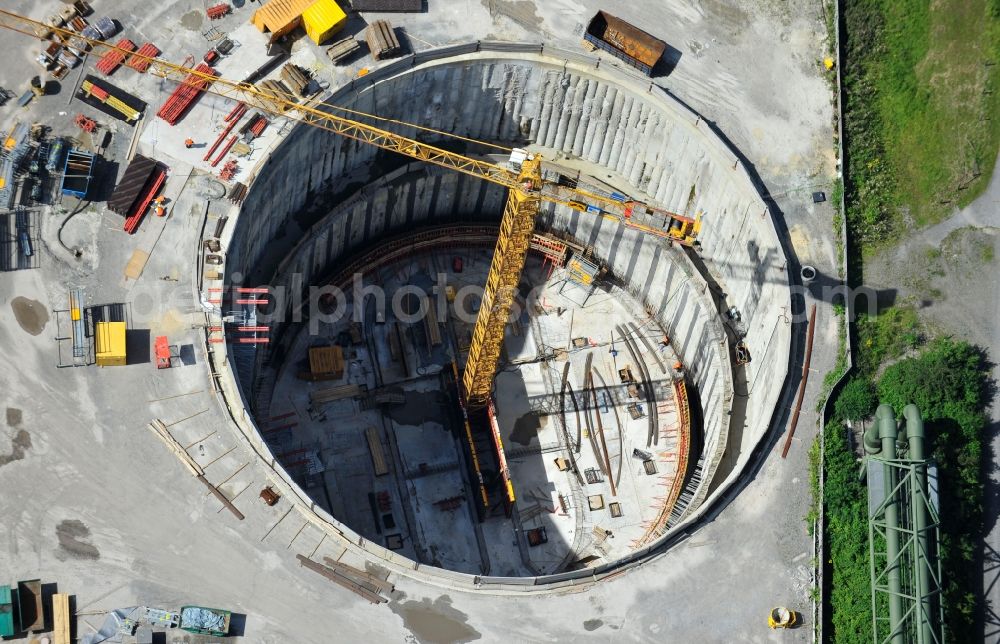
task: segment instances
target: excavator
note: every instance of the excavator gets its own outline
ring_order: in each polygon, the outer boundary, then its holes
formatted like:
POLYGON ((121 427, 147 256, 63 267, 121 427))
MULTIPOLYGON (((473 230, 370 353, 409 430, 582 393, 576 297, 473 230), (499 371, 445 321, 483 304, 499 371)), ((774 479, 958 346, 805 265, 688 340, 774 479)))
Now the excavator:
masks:
MULTIPOLYGON (((607 218, 625 226, 690 247, 696 247, 701 225, 701 214, 691 217, 658 208, 610 190, 588 190, 573 182, 543 177, 543 156, 523 149, 511 149, 508 163, 501 164, 460 154, 356 120, 333 114, 330 109, 361 115, 447 136, 456 135, 331 105, 312 106, 300 104, 292 97, 261 90, 252 84, 233 81, 157 58, 126 51, 104 41, 87 38, 74 31, 40 22, 6 10, 0 10, 0 27, 42 40, 57 39, 63 43, 102 54, 112 50, 148 61, 153 72, 166 79, 199 87, 210 93, 246 103, 274 115, 283 117, 415 159, 448 168, 506 187, 509 193, 470 346, 462 381, 466 407, 473 409, 485 407, 489 402, 506 326, 534 231, 542 201, 562 205, 579 212, 607 218)), ((491 143, 472 141, 487 146, 498 147, 491 143)))

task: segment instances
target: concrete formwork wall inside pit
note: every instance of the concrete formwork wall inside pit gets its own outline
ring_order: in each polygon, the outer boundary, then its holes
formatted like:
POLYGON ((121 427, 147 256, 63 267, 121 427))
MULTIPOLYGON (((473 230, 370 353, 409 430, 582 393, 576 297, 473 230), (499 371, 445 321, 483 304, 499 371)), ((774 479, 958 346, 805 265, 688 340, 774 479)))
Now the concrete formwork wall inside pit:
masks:
MULTIPOLYGON (((749 394, 738 443, 741 464, 767 429, 787 371, 790 330, 781 317, 789 300, 783 253, 766 206, 738 159, 698 116, 649 83, 575 55, 546 49, 546 54, 482 53, 436 59, 433 52, 389 65, 333 95, 329 102, 478 139, 517 143, 524 140, 605 166, 630 181, 633 195, 681 212, 705 212, 701 253, 727 295, 727 303, 740 309, 754 360, 747 371, 749 394)), ((267 246, 294 224, 295 217, 324 195, 343 192, 345 198, 386 171, 381 153, 373 147, 300 126, 270 154, 246 200, 228 252, 227 271, 247 272, 265 258, 267 246)), ((416 199, 434 199, 420 190, 404 196, 389 189, 383 207, 355 206, 354 217, 323 233, 325 241, 288 265, 311 273, 336 257, 335 248, 347 249, 369 242, 378 231, 390 231, 416 199)), ((652 306, 681 292, 676 275, 659 275, 655 242, 644 242, 619 257, 610 256, 629 239, 592 223, 579 223, 575 235, 600 248, 621 278, 632 281, 636 261, 648 267, 634 279, 652 306)), ((670 301, 662 304, 661 319, 670 332, 690 344, 677 346, 687 366, 708 373, 707 353, 717 338, 696 328, 694 310, 679 306, 672 321, 670 301)), ((723 389, 707 381, 698 383, 708 426, 724 437, 729 405, 723 389)), ((705 443, 716 451, 706 455, 708 474, 718 465, 725 440, 705 443)), ((436 180, 437 184, 454 181, 454 191, 464 194, 472 178, 436 180)), ((451 206, 453 214, 475 212, 475 200, 467 197, 465 206, 451 206)), ((707 496, 710 474, 697 491, 696 502, 707 496)), ((412 137, 416 132, 399 126, 388 126, 412 137)), ((713 314, 703 298, 700 313, 713 314)), ((728 370, 728 359, 717 365, 720 371, 728 370)), ((730 481, 738 472, 738 467, 728 472, 730 481)), ((557 211, 552 225, 558 227, 560 215, 557 211)))

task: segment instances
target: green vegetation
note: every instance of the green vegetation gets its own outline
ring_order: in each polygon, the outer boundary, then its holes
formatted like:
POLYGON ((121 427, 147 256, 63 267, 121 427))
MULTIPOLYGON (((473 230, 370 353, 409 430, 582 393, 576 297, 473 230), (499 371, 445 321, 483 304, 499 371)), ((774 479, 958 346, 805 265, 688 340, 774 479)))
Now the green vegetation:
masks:
POLYGON ((820 486, 822 462, 822 450, 821 437, 818 435, 810 447, 809 454, 809 476, 811 496, 811 500, 809 510, 806 517, 807 528, 811 537, 814 532, 814 525, 819 517, 819 508, 822 501, 821 496, 820 486))
POLYGON ((833 633, 825 633, 827 641, 869 643, 872 638, 870 579, 868 556, 867 497, 865 488, 858 479, 859 466, 848 446, 845 430, 839 422, 835 421, 826 426, 823 436, 825 450, 824 469, 824 502, 828 559, 832 576, 829 603, 831 610, 833 633))
POLYGON ((870 417, 874 412, 878 404, 878 399, 873 385, 868 379, 856 376, 851 378, 842 390, 835 403, 835 413, 837 417, 853 421, 859 421, 870 417))
POLYGON ((886 310, 875 316, 859 315, 855 325, 858 340, 857 365, 858 373, 867 378, 873 378, 881 365, 895 359, 920 346, 924 339, 924 331, 915 309, 909 306, 904 306, 886 310))
MULTIPOLYGON (((938 465, 941 514, 940 555, 945 578, 944 605, 949 638, 958 641, 974 641, 975 590, 982 582, 974 563, 976 543, 982 529, 982 435, 986 421, 983 411, 987 402, 988 366, 981 351, 964 342, 942 337, 931 341, 915 355, 901 359, 887 367, 877 380, 878 400, 894 407, 898 415, 907 403, 915 403, 924 417, 933 456, 938 465)), ((828 550, 832 576, 831 608, 834 633, 831 639, 840 642, 868 642, 871 637, 871 612, 868 561, 866 490, 858 480, 858 464, 844 435, 843 420, 867 418, 877 403, 872 385, 874 375, 859 373, 843 388, 834 405, 835 414, 825 433, 824 496, 828 550)))
POLYGON ((986 404, 987 366, 982 352, 966 343, 949 339, 939 339, 929 344, 919 356, 901 361, 888 368, 880 379, 878 389, 881 401, 891 405, 900 413, 904 405, 911 402, 919 407, 929 430, 934 459, 938 464, 941 517, 941 561, 946 581, 944 592, 945 620, 952 639, 959 641, 976 641, 974 629, 975 590, 982 582, 981 572, 974 564, 976 544, 982 529, 982 434, 987 421, 983 413, 986 404))
POLYGON ((844 7, 845 36, 842 75, 845 92, 844 123, 848 162, 846 184, 850 198, 846 213, 855 240, 867 251, 896 238, 911 221, 919 226, 942 220, 954 206, 967 204, 984 189, 991 174, 1000 142, 1000 69, 1000 0, 943 0, 931 4, 923 0, 848 0, 844 7))

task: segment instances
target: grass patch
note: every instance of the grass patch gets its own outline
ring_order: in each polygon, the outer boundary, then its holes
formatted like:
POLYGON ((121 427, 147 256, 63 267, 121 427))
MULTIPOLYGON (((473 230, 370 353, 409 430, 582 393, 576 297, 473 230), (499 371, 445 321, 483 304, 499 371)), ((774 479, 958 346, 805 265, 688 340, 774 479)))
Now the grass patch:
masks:
POLYGON ((847 189, 852 198, 846 215, 861 244, 869 251, 899 237, 911 224, 921 226, 943 220, 955 207, 967 204, 984 190, 994 167, 1000 138, 1000 64, 1000 25, 996 0, 940 0, 932 4, 923 0, 847 0, 844 11, 846 27, 843 79, 845 92, 845 134, 848 160, 847 189))
POLYGON ((822 435, 825 443, 824 471, 825 475, 824 500, 828 562, 831 575, 831 588, 829 601, 833 631, 825 633, 827 641, 868 643, 872 641, 871 595, 870 590, 866 489, 858 479, 858 464, 853 453, 848 446, 846 431, 839 421, 828 424, 822 435))
POLYGON ((807 529, 810 536, 814 535, 814 526, 819 517, 819 508, 822 501, 820 490, 820 479, 822 464, 822 452, 821 435, 817 435, 812 444, 808 453, 809 461, 809 476, 811 496, 811 500, 808 512, 805 518, 807 525, 807 529))
POLYGON ((883 363, 900 358, 908 352, 919 347, 924 342, 924 329, 915 309, 909 306, 900 306, 882 312, 875 316, 860 315, 855 323, 858 341, 857 366, 859 374, 869 378, 873 377, 883 363))

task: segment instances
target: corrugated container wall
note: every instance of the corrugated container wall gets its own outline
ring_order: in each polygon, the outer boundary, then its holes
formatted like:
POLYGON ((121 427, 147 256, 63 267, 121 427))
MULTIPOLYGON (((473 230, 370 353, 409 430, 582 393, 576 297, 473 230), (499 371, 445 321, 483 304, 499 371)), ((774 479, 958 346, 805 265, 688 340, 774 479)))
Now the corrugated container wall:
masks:
POLYGON ((254 12, 251 19, 252 23, 263 33, 270 33, 272 42, 293 30, 300 25, 302 13, 312 4, 309 0, 270 0, 254 12))
POLYGON ((96 345, 95 357, 97 366, 126 366, 126 322, 97 322, 95 335, 96 345))
POLYGON ((316 0, 302 15, 305 30, 307 34, 317 45, 321 45, 343 28, 347 21, 347 15, 334 0, 316 0))

